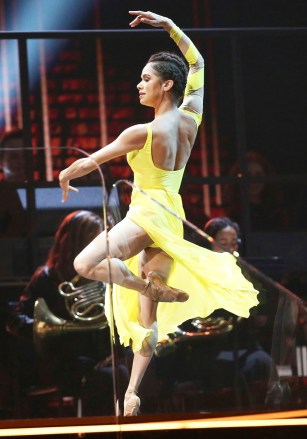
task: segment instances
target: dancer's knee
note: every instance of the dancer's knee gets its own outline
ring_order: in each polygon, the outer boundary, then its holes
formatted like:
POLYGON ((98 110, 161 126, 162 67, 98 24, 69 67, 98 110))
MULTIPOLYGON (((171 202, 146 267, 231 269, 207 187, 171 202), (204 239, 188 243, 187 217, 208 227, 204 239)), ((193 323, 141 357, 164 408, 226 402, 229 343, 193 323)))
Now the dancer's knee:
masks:
POLYGON ((108 267, 107 260, 103 260, 96 264, 97 263, 90 262, 86 259, 79 255, 74 259, 74 267, 77 273, 81 276, 85 278, 95 280, 99 280, 104 282, 108 282, 108 267))
POLYGON ((90 273, 90 268, 88 264, 82 257, 78 256, 77 256, 74 261, 74 267, 77 273, 81 276, 85 278, 88 278, 90 273))
POLYGON ((154 322, 152 325, 148 326, 148 329, 151 329, 151 333, 144 339, 142 343, 142 347, 140 352, 142 356, 149 357, 153 354, 154 350, 155 350, 158 339, 158 331, 157 322, 154 322))
POLYGON ((88 261, 79 255, 75 258, 74 263, 74 267, 77 273, 81 276, 88 279, 96 279, 95 274, 96 268, 97 266, 88 262, 88 261))

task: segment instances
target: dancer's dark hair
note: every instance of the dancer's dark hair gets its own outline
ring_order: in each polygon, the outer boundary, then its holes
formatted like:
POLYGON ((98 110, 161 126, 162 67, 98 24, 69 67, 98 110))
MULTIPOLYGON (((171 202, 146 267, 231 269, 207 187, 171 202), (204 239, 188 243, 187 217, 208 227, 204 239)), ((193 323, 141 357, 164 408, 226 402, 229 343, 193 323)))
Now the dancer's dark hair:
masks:
POLYGON ((181 57, 174 53, 162 51, 154 54, 149 58, 148 63, 152 63, 155 71, 160 75, 163 80, 168 80, 170 79, 174 81, 174 84, 172 88, 173 94, 177 102, 183 98, 184 91, 186 86, 188 70, 185 61, 181 57))

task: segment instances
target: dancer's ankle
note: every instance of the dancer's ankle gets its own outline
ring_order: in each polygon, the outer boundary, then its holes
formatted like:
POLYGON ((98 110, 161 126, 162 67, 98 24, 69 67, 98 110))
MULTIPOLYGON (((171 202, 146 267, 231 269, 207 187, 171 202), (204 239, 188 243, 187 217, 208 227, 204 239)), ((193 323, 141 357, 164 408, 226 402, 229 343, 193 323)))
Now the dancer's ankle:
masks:
POLYGON ((147 278, 146 280, 145 278, 145 286, 143 290, 142 292, 141 290, 141 294, 146 295, 147 291, 150 287, 152 282, 151 281, 151 280, 147 278))
POLYGON ((126 391, 125 395, 138 394, 138 391, 134 388, 128 388, 126 391))
POLYGON ((168 285, 163 278, 158 272, 150 271, 147 275, 146 284, 142 294, 150 298, 154 302, 184 302, 188 300, 189 296, 187 293, 177 288, 174 288, 168 285))

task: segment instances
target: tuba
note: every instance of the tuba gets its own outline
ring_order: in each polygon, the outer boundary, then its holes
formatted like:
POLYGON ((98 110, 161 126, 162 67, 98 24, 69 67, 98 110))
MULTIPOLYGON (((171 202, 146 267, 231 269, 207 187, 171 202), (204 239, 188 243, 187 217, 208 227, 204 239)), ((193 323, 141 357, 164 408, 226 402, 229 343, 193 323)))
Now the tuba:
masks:
POLYGON ((105 299, 105 291, 106 287, 104 283, 96 281, 90 282, 76 287, 78 281, 82 280, 80 276, 77 276, 69 282, 62 282, 58 287, 58 293, 62 296, 71 319, 64 319, 54 315, 50 310, 46 302, 43 298, 38 298, 35 303, 34 307, 33 326, 33 331, 34 343, 38 348, 42 348, 42 343, 48 337, 53 337, 68 333, 73 333, 99 329, 103 329, 108 325, 105 313, 104 303, 105 299))

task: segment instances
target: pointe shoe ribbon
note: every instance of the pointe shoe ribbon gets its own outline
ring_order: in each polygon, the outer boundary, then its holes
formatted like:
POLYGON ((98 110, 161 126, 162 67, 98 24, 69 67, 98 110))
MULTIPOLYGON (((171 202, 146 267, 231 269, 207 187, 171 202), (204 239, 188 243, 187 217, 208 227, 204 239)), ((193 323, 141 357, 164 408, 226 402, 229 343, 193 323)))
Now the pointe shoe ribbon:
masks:
POLYGON ((160 274, 156 272, 152 271, 147 274, 147 284, 143 293, 145 296, 149 297, 152 301, 157 302, 183 302, 188 301, 189 295, 183 291, 169 286, 164 282, 160 274))

